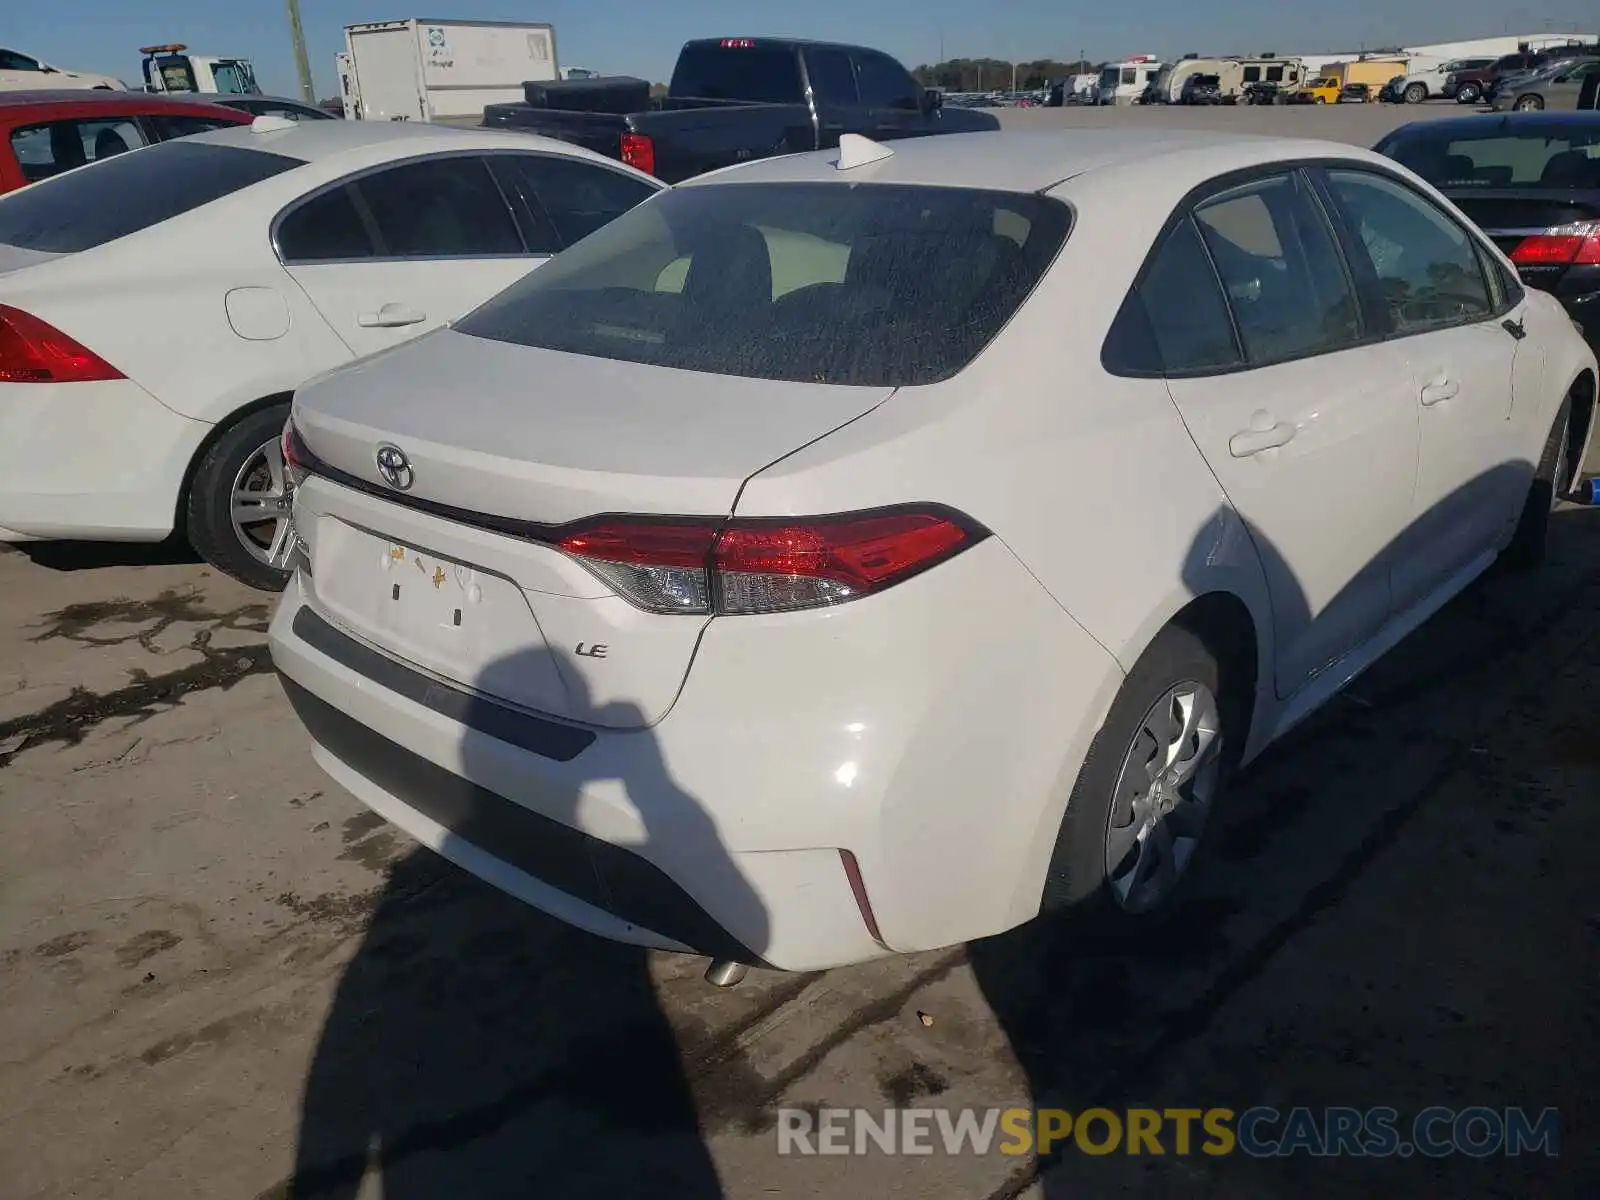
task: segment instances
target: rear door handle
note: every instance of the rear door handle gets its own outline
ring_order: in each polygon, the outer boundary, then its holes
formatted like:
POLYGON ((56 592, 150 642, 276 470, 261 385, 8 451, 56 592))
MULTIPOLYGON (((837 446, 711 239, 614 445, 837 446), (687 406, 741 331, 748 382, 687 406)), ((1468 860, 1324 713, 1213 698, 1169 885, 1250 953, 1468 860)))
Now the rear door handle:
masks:
POLYGON ((427 319, 426 313, 399 303, 386 303, 375 312, 360 313, 357 317, 358 325, 364 328, 386 328, 401 327, 421 323, 427 319))
POLYGON ((1229 449, 1232 456, 1238 458, 1250 457, 1285 445, 1294 438, 1297 429, 1294 425, 1281 421, 1266 428, 1254 428, 1237 433, 1229 440, 1229 449))
POLYGON ((1445 374, 1441 374, 1422 387, 1420 395, 1421 403, 1425 406, 1432 406, 1456 396, 1459 391, 1459 384, 1451 377, 1445 374))

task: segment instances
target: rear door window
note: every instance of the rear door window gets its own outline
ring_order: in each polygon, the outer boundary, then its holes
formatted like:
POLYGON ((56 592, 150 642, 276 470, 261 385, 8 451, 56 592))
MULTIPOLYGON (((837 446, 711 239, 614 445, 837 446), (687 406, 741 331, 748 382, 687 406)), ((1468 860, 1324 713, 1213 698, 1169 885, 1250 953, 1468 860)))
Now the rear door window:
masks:
POLYGON ((280 218, 275 235, 279 256, 286 264, 358 260, 376 257, 377 249, 369 219, 361 209, 354 189, 348 183, 319 194, 291 209, 280 218))
POLYGON ((1338 350, 1356 343, 1361 335, 1358 303, 1333 232, 1303 178, 1297 173, 1252 182, 1210 199, 1196 208, 1196 222, 1222 281, 1247 360, 1254 365, 1338 350))
POLYGON ((114 117, 110 118, 64 120, 18 128, 11 133, 11 145, 25 179, 31 183, 148 144, 136 117, 114 117))
POLYGON ((854 69, 849 55, 840 49, 807 49, 806 61, 815 100, 822 103, 837 104, 857 104, 859 97, 854 69))
POLYGON ((161 223, 304 164, 302 160, 264 151, 175 140, 96 164, 92 169, 43 180, 39 185, 10 194, 0 204, 0 243, 46 252, 69 253, 90 249, 161 223))
POLYGON ((552 254, 594 232, 655 193, 658 188, 619 171, 588 162, 546 155, 498 154, 488 159, 507 193, 520 196, 533 215, 535 225, 527 251, 537 254, 552 254))
POLYGON ((387 257, 454 257, 523 254, 524 244, 511 212, 482 157, 450 157, 416 161, 363 176, 354 183, 372 218, 382 254, 387 257))

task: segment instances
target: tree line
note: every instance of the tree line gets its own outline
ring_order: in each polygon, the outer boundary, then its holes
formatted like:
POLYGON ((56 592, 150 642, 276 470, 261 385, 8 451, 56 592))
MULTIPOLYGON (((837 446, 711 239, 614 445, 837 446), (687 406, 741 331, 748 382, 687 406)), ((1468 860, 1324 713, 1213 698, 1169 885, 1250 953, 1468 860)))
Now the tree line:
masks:
POLYGON ((1098 65, 1087 62, 1062 62, 1055 60, 1036 60, 1016 63, 992 58, 957 58, 930 65, 922 64, 913 69, 912 74, 923 86, 936 88, 948 92, 981 92, 1011 89, 1014 66, 1016 86, 1020 90, 1034 90, 1044 87, 1051 81, 1075 74, 1097 71, 1098 65))

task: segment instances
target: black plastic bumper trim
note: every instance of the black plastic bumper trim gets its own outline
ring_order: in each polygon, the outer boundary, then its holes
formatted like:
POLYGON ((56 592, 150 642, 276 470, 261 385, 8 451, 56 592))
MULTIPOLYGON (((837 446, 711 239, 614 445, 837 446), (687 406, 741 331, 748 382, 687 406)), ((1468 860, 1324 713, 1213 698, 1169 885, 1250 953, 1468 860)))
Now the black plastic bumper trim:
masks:
POLYGON ((304 643, 375 683, 456 722, 540 756, 560 762, 572 761, 597 739, 595 731, 524 713, 440 682, 344 634, 308 607, 302 607, 293 619, 292 630, 304 643))
POLYGON ((659 867, 638 855, 531 810, 459 776, 389 740, 313 694, 280 672, 280 678, 289 700, 314 740, 340 761, 390 795, 475 846, 564 893, 627 922, 677 942, 710 957, 763 966, 763 961, 720 925, 659 867))

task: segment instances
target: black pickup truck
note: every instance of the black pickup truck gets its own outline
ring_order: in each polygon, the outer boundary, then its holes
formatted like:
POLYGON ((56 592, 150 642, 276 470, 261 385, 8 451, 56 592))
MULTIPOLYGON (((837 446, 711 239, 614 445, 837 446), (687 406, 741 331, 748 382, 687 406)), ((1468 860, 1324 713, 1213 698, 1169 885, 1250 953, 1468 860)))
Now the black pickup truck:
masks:
POLYGON ((526 102, 486 106, 484 126, 516 129, 570 142, 623 161, 671 183, 738 162, 837 145, 841 133, 858 133, 878 140, 998 129, 994 115, 943 106, 939 93, 920 87, 900 63, 882 52, 860 47, 789 39, 725 38, 689 41, 681 49, 666 96, 651 101, 647 82, 627 76, 525 84, 526 102))

